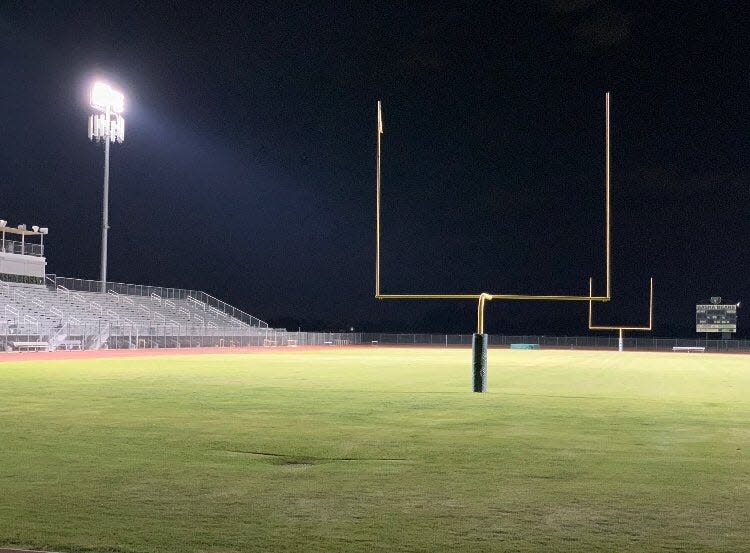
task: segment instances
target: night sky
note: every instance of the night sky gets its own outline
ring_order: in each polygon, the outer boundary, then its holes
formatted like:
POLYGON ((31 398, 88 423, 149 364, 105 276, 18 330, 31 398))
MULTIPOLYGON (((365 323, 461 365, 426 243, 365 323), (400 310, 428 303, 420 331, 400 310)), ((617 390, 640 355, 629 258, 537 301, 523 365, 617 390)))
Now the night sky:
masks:
MULTIPOLYGON (((750 336, 750 48, 744 7, 726 2, 604 2, 590 0, 466 4, 275 2, 261 4, 98 2, 5 2, 0 9, 0 216, 11 223, 48 226, 48 272, 98 279, 103 153, 86 135, 88 87, 99 76, 126 93, 126 142, 112 147, 109 280, 205 290, 275 325, 312 330, 349 328, 384 331, 473 332, 475 302, 384 302, 374 300, 375 119, 377 98, 383 101, 383 292, 494 292, 586 294, 590 275, 603 293, 604 91, 612 91, 613 302, 596 306, 597 323, 646 323, 648 277, 655 277, 655 336, 694 336, 695 304, 715 295, 749 304, 740 311, 740 336, 750 336)), ((587 304, 492 302, 487 309, 486 326, 490 333, 587 334, 587 304)))

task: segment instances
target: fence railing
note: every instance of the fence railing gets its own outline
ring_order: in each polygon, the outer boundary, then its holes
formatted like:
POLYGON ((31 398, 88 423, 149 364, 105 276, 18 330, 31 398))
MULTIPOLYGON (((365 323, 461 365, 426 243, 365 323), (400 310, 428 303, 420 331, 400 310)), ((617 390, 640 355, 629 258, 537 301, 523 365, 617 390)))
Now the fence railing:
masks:
POLYGON ((40 244, 22 242, 10 240, 0 240, 0 250, 4 253, 10 253, 43 257, 44 253, 44 247, 40 244))
MULTIPOLYGON (((116 324, 104 321, 82 323, 75 321, 53 325, 36 323, 11 309, 5 313, 6 322, 0 322, 0 349, 13 349, 13 342, 49 342, 51 349, 146 348, 337 346, 353 345, 392 346, 471 347, 472 334, 415 334, 312 332, 292 332, 282 329, 251 327, 211 327, 203 325, 159 324, 134 323, 123 318, 116 324)), ((615 336, 579 336, 489 335, 490 347, 503 348, 515 343, 536 344, 548 349, 584 349, 617 350, 619 339, 615 336)), ((694 338, 634 338, 625 338, 624 349, 648 351, 670 350, 674 347, 704 347, 707 351, 728 352, 750 352, 750 340, 729 340, 694 338)))
MULTIPOLYGON (((563 336, 515 335, 489 335, 489 346, 506 347, 514 343, 531 343, 550 348, 579 349, 618 349, 618 336, 581 336, 577 337, 563 336)), ((750 351, 750 340, 738 339, 672 338, 624 337, 624 349, 651 350, 670 350, 674 347, 703 347, 710 351, 750 351)), ((402 334, 380 333, 363 333, 361 340, 365 344, 400 345, 462 346, 471 347, 472 334, 402 334)))

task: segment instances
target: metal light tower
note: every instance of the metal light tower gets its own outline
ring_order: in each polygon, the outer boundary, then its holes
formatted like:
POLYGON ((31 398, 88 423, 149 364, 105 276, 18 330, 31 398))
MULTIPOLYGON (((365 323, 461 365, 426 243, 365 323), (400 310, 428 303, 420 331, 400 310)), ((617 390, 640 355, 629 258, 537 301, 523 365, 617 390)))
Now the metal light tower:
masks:
POLYGON ((104 142, 104 170, 103 193, 102 225, 101 264, 101 292, 106 294, 107 270, 108 203, 109 185, 109 166, 110 142, 124 142, 124 119, 121 114, 124 110, 124 97, 122 93, 114 90, 107 84, 97 81, 91 89, 91 107, 98 112, 89 116, 88 125, 88 136, 91 141, 104 142))

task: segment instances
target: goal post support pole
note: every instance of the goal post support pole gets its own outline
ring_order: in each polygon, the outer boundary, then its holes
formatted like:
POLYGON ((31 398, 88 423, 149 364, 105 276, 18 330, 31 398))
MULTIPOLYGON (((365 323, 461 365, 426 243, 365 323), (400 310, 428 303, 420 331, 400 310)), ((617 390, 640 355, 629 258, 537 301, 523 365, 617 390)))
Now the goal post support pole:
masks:
POLYGON ((478 298, 477 319, 477 331, 472 338, 472 363, 473 385, 473 392, 482 393, 487 392, 487 363, 488 337, 484 332, 484 312, 485 302, 493 299, 493 295, 486 293, 481 293, 478 298))
POLYGON ((480 334, 474 333, 472 341, 472 359, 473 381, 473 392, 479 393, 483 393, 487 391, 487 356, 488 336, 485 334, 480 334))

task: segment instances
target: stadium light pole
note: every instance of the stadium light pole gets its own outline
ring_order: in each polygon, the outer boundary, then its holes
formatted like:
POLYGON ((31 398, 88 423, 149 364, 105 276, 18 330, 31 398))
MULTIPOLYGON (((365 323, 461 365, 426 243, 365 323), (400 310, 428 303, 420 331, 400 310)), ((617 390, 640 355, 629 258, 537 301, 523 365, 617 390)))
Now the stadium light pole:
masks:
POLYGON ((123 94, 111 88, 108 84, 101 82, 96 82, 91 89, 90 104, 98 113, 89 116, 88 127, 88 135, 90 140, 104 143, 104 170, 102 216, 101 271, 100 276, 102 293, 106 293, 107 271, 107 242, 108 236, 109 172, 110 142, 124 142, 124 118, 120 115, 124 110, 124 98, 123 94))

